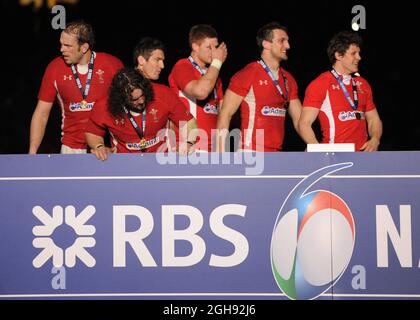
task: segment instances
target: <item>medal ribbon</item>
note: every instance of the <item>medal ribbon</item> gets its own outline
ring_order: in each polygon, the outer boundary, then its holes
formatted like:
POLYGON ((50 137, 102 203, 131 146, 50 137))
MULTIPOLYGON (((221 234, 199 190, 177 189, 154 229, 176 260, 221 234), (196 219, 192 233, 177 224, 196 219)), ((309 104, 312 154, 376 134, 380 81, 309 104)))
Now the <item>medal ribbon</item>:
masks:
POLYGON ((333 69, 330 71, 338 82, 346 98, 353 110, 357 110, 358 106, 358 100, 357 87, 355 82, 353 78, 351 78, 353 91, 353 95, 354 103, 349 94, 340 76, 335 69, 333 69))
POLYGON ((87 97, 90 89, 92 77, 93 77, 94 60, 95 52, 92 52, 91 55, 90 60, 88 64, 88 72, 87 76, 86 85, 84 89, 81 82, 81 81, 75 66, 74 65, 74 64, 71 65, 71 69, 75 79, 77 87, 78 87, 82 95, 82 100, 84 101, 87 97))
MULTIPOLYGON (((123 108, 133 127, 136 131, 141 140, 141 145, 145 139, 144 137, 144 133, 146 128, 146 106, 143 110, 142 115, 142 128, 140 128, 134 119, 134 118, 127 108, 124 106, 123 108)), ((143 147, 141 146, 142 151, 144 148, 145 150, 145 146, 143 147)))
POLYGON ((285 103, 286 107, 288 106, 289 100, 288 102, 289 96, 289 94, 287 90, 287 83, 288 83, 287 79, 284 75, 280 67, 280 72, 282 76, 284 82, 285 94, 283 94, 283 92, 278 82, 275 78, 272 72, 262 59, 257 62, 263 67, 263 68, 272 80, 274 84, 281 96, 286 102, 285 103))

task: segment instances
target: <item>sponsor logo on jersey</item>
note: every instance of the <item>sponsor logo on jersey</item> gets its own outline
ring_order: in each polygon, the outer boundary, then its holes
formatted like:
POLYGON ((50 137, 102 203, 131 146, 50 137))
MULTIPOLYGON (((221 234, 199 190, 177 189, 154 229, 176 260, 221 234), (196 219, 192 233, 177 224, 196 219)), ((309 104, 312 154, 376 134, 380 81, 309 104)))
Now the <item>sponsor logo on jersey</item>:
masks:
POLYGON ((285 109, 281 108, 272 107, 268 106, 264 106, 261 110, 261 114, 265 116, 281 117, 285 117, 286 111, 285 109))
MULTIPOLYGON (((127 150, 135 150, 137 151, 142 149, 141 146, 140 142, 130 142, 126 143, 127 150)), ((154 138, 146 141, 146 148, 148 148, 154 145, 155 145, 160 142, 159 136, 154 138)))
POLYGON ((259 80, 259 82, 260 86, 265 85, 267 86, 268 85, 268 81, 266 80, 259 80))
POLYGON ((209 114, 213 114, 217 115, 218 113, 218 108, 215 106, 208 103, 207 102, 203 109, 205 113, 209 114))
POLYGON ((90 111, 93 109, 94 103, 95 102, 91 102, 84 104, 83 104, 79 102, 75 103, 70 103, 69 109, 73 112, 84 111, 90 111))
POLYGON ((343 121, 355 120, 357 119, 357 115, 355 114, 359 113, 362 120, 364 117, 364 112, 352 111, 346 111, 348 112, 343 111, 339 113, 338 118, 339 120, 345 122, 343 121))

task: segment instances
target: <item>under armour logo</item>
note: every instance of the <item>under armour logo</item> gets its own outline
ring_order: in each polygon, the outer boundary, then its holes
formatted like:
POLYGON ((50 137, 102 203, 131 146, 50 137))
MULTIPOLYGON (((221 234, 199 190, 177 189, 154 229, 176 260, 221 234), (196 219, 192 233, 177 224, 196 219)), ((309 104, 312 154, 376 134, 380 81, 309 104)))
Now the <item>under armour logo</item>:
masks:
POLYGON ((268 85, 268 81, 266 80, 259 80, 259 83, 262 87, 263 83, 264 85, 268 85))
POLYGON ((339 85, 336 85, 332 84, 332 89, 335 90, 339 90, 340 89, 339 85))
POLYGON ((72 75, 66 76, 65 74, 63 77, 64 80, 72 80, 72 75))

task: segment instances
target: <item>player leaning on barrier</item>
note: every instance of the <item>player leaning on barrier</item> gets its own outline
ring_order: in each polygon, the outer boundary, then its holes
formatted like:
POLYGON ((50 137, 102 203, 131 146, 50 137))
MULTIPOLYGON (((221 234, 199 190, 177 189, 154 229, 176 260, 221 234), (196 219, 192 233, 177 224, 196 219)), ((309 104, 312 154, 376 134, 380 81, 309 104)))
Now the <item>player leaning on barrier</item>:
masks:
POLYGON ((110 152, 125 153, 138 153, 142 152, 151 153, 160 151, 165 152, 166 126, 168 120, 181 124, 180 130, 182 138, 180 153, 184 154, 191 153, 195 139, 194 132, 196 128, 196 121, 184 107, 176 95, 169 87, 154 83, 142 75, 137 69, 125 68, 119 71, 113 79, 109 91, 109 97, 99 100, 92 113, 86 128, 86 139, 91 151, 99 160, 105 160, 110 152), (108 129, 111 136, 111 148, 106 147, 103 138, 108 129))

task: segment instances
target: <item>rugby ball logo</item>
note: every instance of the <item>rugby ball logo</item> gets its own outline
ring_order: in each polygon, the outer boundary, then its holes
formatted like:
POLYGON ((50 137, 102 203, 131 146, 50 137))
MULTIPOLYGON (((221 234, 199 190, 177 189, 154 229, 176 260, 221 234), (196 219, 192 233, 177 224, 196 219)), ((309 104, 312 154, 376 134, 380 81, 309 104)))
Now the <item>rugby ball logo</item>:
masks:
POLYGON ((302 181, 294 188, 285 201, 281 208, 274 227, 271 244, 271 262, 273 275, 278 286, 290 299, 313 299, 325 292, 339 279, 345 270, 352 256, 355 240, 355 226, 352 214, 345 201, 335 194, 326 190, 307 191, 310 187, 325 176, 332 173, 352 166, 354 163, 340 163, 317 170, 302 181))

